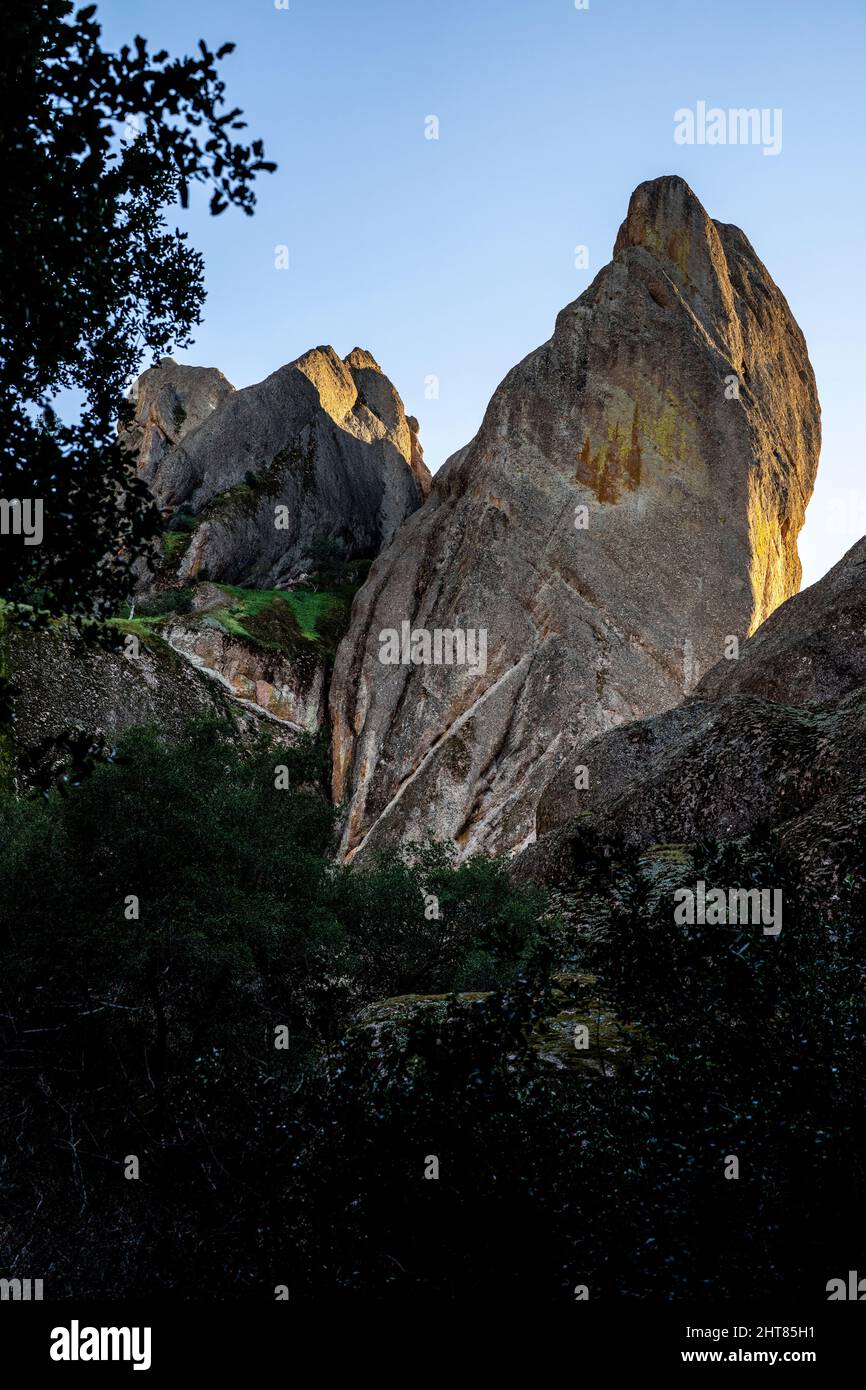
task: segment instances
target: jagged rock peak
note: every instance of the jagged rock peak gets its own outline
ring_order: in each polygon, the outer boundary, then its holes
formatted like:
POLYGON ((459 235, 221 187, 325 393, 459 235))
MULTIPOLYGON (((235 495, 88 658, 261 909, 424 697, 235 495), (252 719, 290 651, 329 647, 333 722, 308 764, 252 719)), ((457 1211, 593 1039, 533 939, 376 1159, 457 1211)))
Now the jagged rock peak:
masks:
POLYGON ((429 492, 430 478, 418 437, 417 421, 407 416, 399 394, 369 352, 357 347, 343 360, 331 345, 315 347, 253 386, 235 391, 220 373, 165 362, 143 374, 137 384, 135 422, 124 438, 140 451, 137 467, 169 520, 183 509, 190 540, 172 548, 173 578, 184 583, 201 577, 262 587, 281 587, 304 574, 310 544, 323 539, 337 542, 348 558, 373 558, 429 492))
POLYGON ((177 363, 172 357, 163 357, 158 364, 144 371, 131 385, 129 395, 134 405, 134 417, 129 427, 121 430, 121 439, 129 447, 138 451, 137 468, 146 482, 151 483, 156 476, 160 460, 188 434, 205 420, 236 389, 217 368, 206 368, 177 363))
POLYGON ((609 265, 558 316, 553 337, 512 369, 493 396, 476 437, 436 474, 429 500, 401 528, 356 598, 352 626, 338 652, 331 692, 334 797, 347 808, 342 851, 349 859, 397 840, 433 835, 454 840, 462 853, 515 850, 533 838, 537 799, 558 767, 594 734, 674 706, 720 658, 728 635, 743 639, 800 586, 796 540, 813 486, 820 443, 819 405, 806 345, 787 304, 741 230, 712 221, 684 180, 667 176, 641 185, 633 195, 609 265), (404 631, 486 633, 485 662, 428 664, 420 639, 419 658, 383 663, 382 634, 404 631))

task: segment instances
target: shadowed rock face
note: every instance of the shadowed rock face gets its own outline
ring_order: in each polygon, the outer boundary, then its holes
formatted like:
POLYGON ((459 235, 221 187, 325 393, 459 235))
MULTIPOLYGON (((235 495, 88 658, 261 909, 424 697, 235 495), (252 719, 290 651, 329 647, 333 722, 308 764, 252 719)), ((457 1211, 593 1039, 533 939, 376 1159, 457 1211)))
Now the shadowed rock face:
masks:
POLYGON ((327 538, 339 541, 348 558, 371 557, 390 541, 398 526, 421 502, 430 486, 414 419, 406 416, 400 397, 369 353, 357 348, 343 360, 329 347, 314 349, 256 385, 235 392, 217 371, 162 365, 144 374, 138 384, 139 413, 129 441, 140 446, 139 467, 160 507, 169 515, 184 506, 197 521, 175 578, 183 584, 203 577, 256 587, 278 587, 292 582, 309 568, 305 555, 312 540, 327 538), (177 397, 186 413, 181 431, 170 433, 177 397))
POLYGON ((234 392, 234 387, 221 372, 214 368, 204 368, 178 364, 169 356, 139 376, 132 390, 135 412, 133 423, 120 436, 128 446, 138 451, 137 467, 140 475, 151 487, 158 478, 162 459, 187 435, 205 420, 225 400, 234 392))
POLYGON ((746 644, 738 660, 722 660, 700 683, 693 697, 674 710, 595 738, 576 755, 589 771, 589 786, 578 792, 564 775, 555 779, 542 796, 537 814, 538 842, 521 855, 516 869, 521 877, 555 882, 559 866, 569 863, 564 848, 577 821, 587 819, 639 846, 741 837, 765 821, 780 832, 781 840, 800 862, 804 880, 832 895, 847 852, 863 832, 866 800, 866 540, 861 540, 822 580, 784 604, 746 644))
POLYGON ((239 706, 221 683, 200 672, 159 637, 142 637, 139 655, 134 660, 118 651, 89 647, 76 632, 58 626, 34 632, 12 629, 9 640, 9 667, 18 689, 13 729, 16 754, 27 755, 66 730, 78 730, 112 740, 133 726, 154 723, 169 740, 180 735, 189 720, 214 716, 229 722, 243 735, 254 738, 263 726, 281 742, 292 743, 294 731, 275 722, 251 703, 239 706))
POLYGON ((672 707, 722 655, 726 636, 745 637, 800 586, 796 539, 814 482, 820 441, 818 400, 804 340, 781 294, 740 230, 712 222, 683 180, 670 176, 637 188, 610 262, 583 295, 559 314, 553 337, 512 370, 496 391, 476 438, 437 473, 427 503, 404 524, 356 597, 351 628, 339 649, 331 691, 334 797, 347 807, 342 852, 349 859, 393 841, 431 834, 455 840, 463 853, 512 851, 532 841, 539 795, 578 745, 613 727, 672 707), (381 664, 381 634, 405 622, 415 629, 486 629, 487 665, 381 664))

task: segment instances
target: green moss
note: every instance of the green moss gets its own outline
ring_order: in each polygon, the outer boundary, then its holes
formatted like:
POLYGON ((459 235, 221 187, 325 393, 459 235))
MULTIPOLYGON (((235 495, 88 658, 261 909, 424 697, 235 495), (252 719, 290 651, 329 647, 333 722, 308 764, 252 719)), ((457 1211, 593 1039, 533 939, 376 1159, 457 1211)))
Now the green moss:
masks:
POLYGON ((675 408, 668 402, 663 409, 656 425, 656 441, 659 454, 665 462, 673 462, 673 447, 677 429, 677 421, 675 408))
POLYGON ((298 589, 289 591, 248 589, 239 586, 219 585, 233 601, 224 607, 213 610, 209 616, 227 632, 265 648, 291 655, 313 652, 320 654, 333 652, 347 624, 352 593, 317 591, 298 589))
POLYGON ((133 634, 138 637, 142 646, 152 649, 157 646, 162 647, 168 646, 158 632, 158 627, 164 620, 164 615, 132 618, 118 618, 109 620, 105 625, 123 634, 133 634))
POLYGON ((696 436, 695 422, 683 405, 682 401, 672 391, 667 390, 662 398, 661 408, 657 411, 650 411, 646 417, 641 417, 636 403, 629 444, 624 460, 630 485, 636 485, 640 480, 642 465, 640 442, 641 435, 650 440, 657 454, 665 464, 675 466, 693 456, 696 436))
POLYGON ((633 490, 640 485, 642 473, 642 458, 640 446, 640 414, 639 403, 635 401, 627 457, 624 459, 629 486, 633 490))
POLYGON ((184 532, 170 531, 164 534, 162 538, 162 546, 164 558, 169 562, 184 552, 190 541, 190 535, 184 532))

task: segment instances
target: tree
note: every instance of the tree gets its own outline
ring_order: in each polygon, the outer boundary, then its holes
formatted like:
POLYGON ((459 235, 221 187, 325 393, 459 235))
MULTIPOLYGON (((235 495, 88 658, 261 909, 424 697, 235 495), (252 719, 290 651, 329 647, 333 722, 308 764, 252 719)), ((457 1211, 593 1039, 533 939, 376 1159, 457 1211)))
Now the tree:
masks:
MULTIPOLYGON (((103 50, 93 4, 74 13, 69 0, 7 0, 0 74, 8 102, 0 145, 6 194, 0 241, 0 494, 6 503, 0 540, 0 593, 14 604, 32 604, 48 613, 103 617, 116 613, 129 590, 131 565, 160 527, 159 515, 117 438, 117 424, 132 413, 123 391, 148 353, 154 360, 189 343, 204 300, 202 258, 179 229, 169 230, 163 214, 174 202, 187 206, 191 184, 202 183, 210 190, 210 212, 216 216, 232 204, 252 214, 256 174, 276 167, 265 160, 262 142, 237 143, 233 134, 246 126, 238 109, 227 109, 217 65, 235 46, 226 43, 214 53, 201 40, 199 56, 171 59, 165 50, 151 55, 143 37, 114 54, 103 50), (42 508, 42 541, 20 534, 22 514, 9 505, 24 501, 42 508), (81 405, 77 423, 62 423, 51 404, 61 392, 71 392, 81 405)), ((39 621, 25 611, 18 620, 39 621)))
MULTIPOLYGON (((240 741, 230 726, 202 720, 170 744, 154 728, 125 733, 111 756, 44 795, 0 798, 0 1174, 3 1186, 0 1270, 13 1272, 21 1255, 51 1274, 53 1296, 168 1291, 196 1281, 212 1296, 243 1287, 286 1240, 282 1211, 269 1213, 270 1191, 282 1192, 293 1141, 327 1152, 317 1135, 323 1063, 361 1006, 382 992, 482 984, 491 974, 512 979, 533 925, 530 894, 509 884, 505 867, 482 862, 451 868, 442 852, 421 851, 414 869, 393 856, 370 875, 332 863, 334 809, 317 790, 327 753, 323 740, 303 739, 293 747, 240 741), (312 1110, 299 1132, 290 1130, 308 1076, 312 1110), (141 1161, 142 1183, 124 1181, 123 1157, 131 1153, 141 1161), (425 916, 426 889, 437 893, 442 919, 425 916), (472 977, 479 945, 486 948, 481 977, 472 977), (288 1029, 290 1047, 275 1045, 276 1029, 288 1029), (276 764, 287 767, 288 787, 275 780, 276 764)), ((486 1029, 483 1053, 505 1071, 509 1051, 486 1029)), ((349 1097, 351 1075, 341 1066, 340 1096, 349 1097)))
POLYGON ((309 562, 311 567, 310 571, 314 589, 318 584, 325 588, 334 588, 346 582, 351 569, 347 561, 345 549, 339 541, 327 536, 316 536, 310 542, 305 553, 305 560, 309 562))

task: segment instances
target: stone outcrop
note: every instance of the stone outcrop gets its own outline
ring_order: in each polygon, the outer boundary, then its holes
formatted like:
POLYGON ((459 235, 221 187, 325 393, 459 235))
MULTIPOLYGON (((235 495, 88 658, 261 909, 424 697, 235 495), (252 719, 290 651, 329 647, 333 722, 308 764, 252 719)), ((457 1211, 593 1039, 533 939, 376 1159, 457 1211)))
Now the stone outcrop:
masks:
POLYGON ((165 640, 199 669, 221 681, 233 697, 300 733, 316 733, 322 727, 325 711, 325 665, 312 656, 307 663, 264 649, 225 633, 218 626, 205 622, 193 623, 181 620, 172 622, 163 629, 165 640))
MULTIPOLYGON (((269 595, 256 612, 245 612, 231 592, 213 584, 200 584, 193 592, 193 612, 167 615, 157 620, 159 635, 198 669, 221 683, 229 694, 257 715, 277 722, 293 733, 317 734, 325 721, 327 678, 334 649, 327 630, 308 637, 300 630, 288 597, 269 595)), ((338 614, 340 629, 345 622, 338 614)))
MULTIPOLYGON (((429 488, 429 474, 423 462, 416 419, 407 416, 398 393, 369 353, 357 348, 342 360, 331 347, 316 348, 253 386, 235 392, 218 372, 163 363, 143 375, 138 384, 138 411, 129 442, 140 447, 139 469, 168 520, 183 510, 188 536, 171 579, 183 584, 206 578, 259 588, 286 587, 309 570, 309 545, 330 539, 347 558, 372 557, 388 544, 402 521, 419 506, 429 488), (186 410, 181 429, 171 433, 172 421, 186 410)), ((142 576, 141 588, 153 581, 142 576)))
MULTIPOLYGON (((571 973, 553 977, 549 1014, 538 1022, 529 1039, 531 1048, 543 1068, 577 1075, 590 1073, 607 1077, 613 1077, 625 1049, 624 1040, 628 1032, 599 1000, 594 976, 571 973), (575 1047, 575 1029, 582 1025, 587 1029, 587 1047, 581 1051, 575 1047)), ((447 1025, 450 1011, 474 1010, 477 1014, 493 996, 490 992, 465 992, 448 995, 407 995, 377 1001, 363 1009, 350 1030, 350 1038, 364 1038, 374 1052, 386 1058, 397 1049, 405 1051, 411 1027, 426 1016, 441 1026, 447 1025)))
POLYGON ((673 710, 597 737, 578 750, 575 758, 588 769, 588 786, 577 791, 566 774, 556 777, 541 798, 537 816, 538 840, 516 862, 521 877, 555 883, 568 858, 565 848, 576 826, 589 822, 603 835, 615 831, 636 847, 740 838, 763 824, 772 828, 800 866, 802 881, 823 892, 829 905, 866 823, 866 540, 862 539, 822 580, 784 604, 744 646, 738 660, 723 660, 702 679, 692 697, 673 710))
POLYGON ((22 693, 16 704, 15 746, 22 760, 69 729, 113 739, 135 724, 156 723, 171 737, 197 715, 218 714, 252 737, 263 727, 282 743, 319 732, 325 722, 328 678, 338 637, 345 628, 355 571, 382 548, 430 489, 415 418, 406 416, 400 397, 370 354, 358 348, 341 360, 332 348, 315 349, 253 387, 237 391, 220 371, 163 360, 140 375, 130 392, 135 418, 121 433, 167 522, 152 568, 140 559, 134 623, 117 623, 140 641, 138 658, 86 643, 61 625, 45 633, 10 633, 10 674, 22 693), (331 564, 331 592, 323 593, 317 566, 331 564), (334 556, 309 556, 311 545, 331 541, 334 556), (297 616, 312 613, 306 627, 297 616))
MULTIPOLYGON (((169 739, 178 736, 191 719, 214 716, 230 721, 241 735, 252 736, 262 727, 262 715, 250 706, 239 705, 217 681, 200 672, 157 635, 130 624, 125 627, 138 638, 138 655, 88 645, 73 629, 59 625, 33 632, 10 628, 8 635, 10 676, 17 690, 12 728, 14 751, 22 766, 37 758, 39 749, 69 730, 103 737, 109 742, 136 725, 156 724, 169 739)), ((281 741, 291 741, 291 731, 267 721, 267 728, 281 741)))
POLYGON ((610 263, 558 318, 552 338, 512 370, 494 395, 477 436, 436 474, 429 499, 403 525, 356 597, 351 627, 339 650, 331 690, 334 798, 346 808, 342 855, 354 860, 393 842, 431 835, 456 841, 462 853, 515 851, 533 840, 537 801, 560 767, 572 764, 574 750, 598 734, 675 706, 724 652, 726 637, 744 639, 800 586, 796 540, 814 482, 819 450, 819 405, 805 343, 783 297, 740 229, 713 222, 683 180, 670 176, 640 186, 634 193, 610 263), (436 631, 486 634, 486 661, 429 663, 424 644, 436 631), (384 634, 401 630, 426 632, 392 664, 382 664, 384 634))
POLYGON ((169 356, 137 377, 130 393, 134 406, 134 418, 129 427, 121 431, 121 437, 128 447, 137 451, 137 466, 140 476, 150 485, 158 478, 161 460, 233 393, 234 387, 219 370, 178 364, 169 356))

